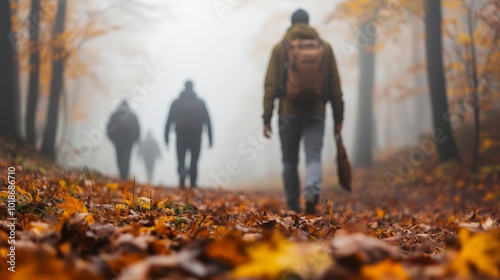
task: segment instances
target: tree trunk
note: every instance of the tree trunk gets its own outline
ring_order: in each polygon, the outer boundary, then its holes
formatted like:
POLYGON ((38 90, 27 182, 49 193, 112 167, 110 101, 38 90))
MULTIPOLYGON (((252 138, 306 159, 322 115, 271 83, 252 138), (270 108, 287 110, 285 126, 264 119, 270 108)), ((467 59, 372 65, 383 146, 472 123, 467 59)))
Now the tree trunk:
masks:
POLYGON ((474 7, 474 3, 475 2, 471 1, 468 8, 468 28, 469 34, 471 41, 470 47, 471 55, 471 69, 473 85, 473 94, 472 92, 474 103, 474 118, 475 128, 474 135, 473 158, 471 168, 472 171, 477 171, 479 167, 479 157, 480 135, 480 125, 479 112, 480 108, 478 92, 479 83, 478 79, 477 70, 477 65, 476 50, 474 34, 473 17, 474 7))
POLYGON ((15 46, 13 38, 11 17, 12 13, 10 6, 10 1, 5 1, 0 1, 0 100, 0 136, 10 140, 20 141, 16 132, 16 98, 16 90, 17 88, 15 84, 16 80, 15 71, 15 46))
MULTIPOLYGON (((14 94, 14 115, 15 137, 17 144, 22 145, 24 144, 23 141, 21 125, 21 108, 20 104, 21 100, 20 87, 20 72, 19 59, 19 55, 17 55, 18 50, 17 43, 14 35, 10 40, 14 51, 14 68, 13 72, 14 94)), ((17 8, 11 10, 11 15, 17 15, 17 8)), ((18 5, 14 6, 17 7, 18 5)))
MULTIPOLYGON (((426 84, 425 73, 418 71, 414 75, 414 87, 417 89, 417 93, 414 98, 414 103, 412 107, 414 108, 413 127, 414 130, 413 139, 417 139, 424 133, 428 132, 432 122, 431 118, 429 94, 418 91, 428 86, 426 84)), ((418 17, 414 17, 412 21, 412 41, 413 53, 412 57, 414 66, 423 65, 422 48, 422 44, 419 39, 419 35, 422 31, 422 19, 418 17)))
POLYGON ((38 38, 40 25, 40 16, 41 6, 40 1, 31 1, 30 23, 29 27, 31 48, 30 59, 30 71, 27 101, 25 125, 26 133, 26 140, 29 145, 34 146, 36 145, 36 140, 35 129, 37 105, 38 104, 39 88, 40 64, 39 42, 38 38))
POLYGON ((373 159, 372 151, 373 147, 374 127, 373 99, 374 89, 374 80, 375 54, 373 48, 376 41, 376 33, 374 21, 370 20, 361 23, 361 31, 358 38, 358 43, 360 48, 359 61, 359 68, 360 72, 359 81, 359 87, 358 112, 354 160, 354 164, 359 167, 368 167, 372 165, 373 159))
MULTIPOLYGON (((63 87, 64 75, 64 46, 58 45, 54 47, 53 56, 54 60, 52 66, 52 76, 50 88, 50 93, 46 126, 41 151, 44 155, 52 159, 55 159, 55 146, 59 113, 59 107, 61 92, 63 87)), ((66 4, 65 0, 58 1, 59 2, 54 31, 54 37, 56 38, 64 32, 65 24, 66 4)))
POLYGON ((452 160, 459 160, 458 154, 454 138, 448 117, 449 112, 448 105, 445 76, 442 53, 442 29, 441 0, 425 0, 425 20, 426 42, 426 48, 427 70, 433 117, 434 130, 436 137, 435 141, 439 156, 441 162, 452 160))

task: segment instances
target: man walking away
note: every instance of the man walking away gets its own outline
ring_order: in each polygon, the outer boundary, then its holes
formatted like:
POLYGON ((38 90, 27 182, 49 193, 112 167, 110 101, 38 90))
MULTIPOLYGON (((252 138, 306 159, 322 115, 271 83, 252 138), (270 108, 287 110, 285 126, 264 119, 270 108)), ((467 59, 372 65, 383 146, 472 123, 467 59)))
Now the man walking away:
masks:
POLYGON ((169 137, 171 125, 175 124, 178 165, 179 183, 182 189, 185 185, 185 180, 186 176, 190 177, 191 187, 196 187, 197 177, 198 172, 197 168, 201 145, 201 137, 204 124, 206 127, 209 140, 209 147, 212 147, 212 128, 207 108, 203 100, 197 97, 193 89, 193 82, 187 81, 183 92, 181 92, 180 97, 172 103, 168 116, 165 132, 165 140, 168 147, 169 143, 169 137), (189 170, 186 170, 185 161, 187 151, 190 151, 190 165, 189 170))
POLYGON ((285 34, 284 39, 273 48, 265 80, 264 109, 263 120, 265 137, 270 138, 272 133, 270 124, 274 108, 274 99, 279 98, 279 132, 282 150, 283 170, 283 177, 288 206, 289 210, 300 212, 300 188, 298 172, 299 152, 300 140, 304 138, 306 158, 306 184, 304 192, 306 203, 306 215, 314 215, 321 191, 322 177, 321 154, 323 143, 325 116, 325 106, 327 102, 331 102, 335 124, 335 133, 340 133, 343 120, 343 104, 341 86, 335 59, 331 46, 320 38, 316 30, 308 25, 309 17, 306 11, 299 9, 291 17, 292 25, 285 34))
POLYGON ((139 141, 140 129, 137 117, 131 110, 126 100, 125 99, 111 116, 107 128, 107 134, 109 138, 115 146, 118 166, 121 180, 126 180, 128 176, 129 170, 131 151, 134 144, 139 141))
POLYGON ((153 173, 155 164, 157 160, 161 158, 161 152, 159 146, 157 142, 153 137, 151 131, 148 131, 146 138, 142 142, 139 147, 138 152, 139 157, 142 157, 144 161, 146 171, 149 184, 152 184, 153 180, 153 173))

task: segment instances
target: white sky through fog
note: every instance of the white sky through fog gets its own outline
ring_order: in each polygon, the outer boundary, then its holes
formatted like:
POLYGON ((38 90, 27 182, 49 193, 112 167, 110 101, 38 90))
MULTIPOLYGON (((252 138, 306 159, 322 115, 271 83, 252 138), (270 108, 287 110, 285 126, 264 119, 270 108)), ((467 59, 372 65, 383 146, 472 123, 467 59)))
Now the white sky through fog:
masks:
MULTIPOLYGON (((230 176, 230 186, 247 186, 269 181, 281 188, 281 156, 275 116, 273 120, 275 130, 272 140, 255 149, 255 156, 251 156, 252 145, 243 143, 252 137, 261 138, 263 82, 272 45, 280 41, 289 25, 291 13, 300 6, 310 13, 310 22, 326 40, 333 44, 340 68, 346 105, 344 138, 350 151, 354 118, 355 73, 343 72, 341 63, 352 59, 349 54, 339 53, 336 39, 350 43, 345 31, 336 32, 334 24, 324 22, 328 13, 334 9, 335 1, 316 0, 312 1, 266 1, 260 0, 220 1, 224 3, 241 3, 220 18, 211 0, 177 0, 158 5, 158 9, 168 9, 169 18, 146 22, 139 20, 130 28, 110 33, 86 45, 83 54, 88 53, 98 57, 98 65, 90 67, 93 79, 72 83, 75 93, 70 102, 85 102, 86 118, 69 126, 68 131, 70 146, 75 147, 99 129, 99 124, 108 119, 115 103, 139 85, 147 74, 146 68, 158 68, 170 74, 158 87, 148 92, 145 99, 136 103, 134 110, 140 119, 142 140, 150 129, 162 150, 162 159, 156 164, 154 184, 177 185, 175 146, 175 133, 171 134, 171 146, 167 148, 164 142, 164 130, 168 109, 172 101, 178 97, 186 79, 193 79, 195 92, 206 102, 212 120, 214 133, 214 148, 208 149, 207 134, 203 135, 201 158, 199 162, 199 185, 208 185, 214 182, 209 173, 225 172, 229 162, 236 163, 240 167, 239 174, 230 176)), ((94 136, 98 143, 80 164, 113 176, 118 175, 114 149, 107 137, 94 136)), ((331 111, 328 110, 324 154, 325 172, 334 173, 333 161, 335 150, 333 144, 331 111)), ((130 173, 140 181, 146 180, 144 168, 134 148, 130 173)))

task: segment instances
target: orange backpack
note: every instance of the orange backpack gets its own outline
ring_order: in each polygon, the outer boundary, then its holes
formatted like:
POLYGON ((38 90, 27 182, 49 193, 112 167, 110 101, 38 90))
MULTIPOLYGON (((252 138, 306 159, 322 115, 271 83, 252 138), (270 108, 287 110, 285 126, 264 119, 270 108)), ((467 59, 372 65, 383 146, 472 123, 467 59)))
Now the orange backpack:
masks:
POLYGON ((295 39, 289 42, 284 40, 283 44, 287 52, 287 61, 285 64, 286 73, 285 86, 285 95, 289 100, 300 101, 322 98, 324 94, 325 78, 325 73, 323 65, 324 57, 324 49, 323 42, 319 39, 295 39))

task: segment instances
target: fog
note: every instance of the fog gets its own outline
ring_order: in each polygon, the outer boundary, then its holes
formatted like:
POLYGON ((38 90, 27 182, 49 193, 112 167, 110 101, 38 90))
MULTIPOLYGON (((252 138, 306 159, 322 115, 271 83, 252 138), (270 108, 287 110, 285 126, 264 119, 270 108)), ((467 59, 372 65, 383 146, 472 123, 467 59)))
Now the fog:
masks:
MULTIPOLYGON (((228 187, 270 187, 281 186, 281 156, 277 125, 277 111, 273 118, 273 138, 265 141, 262 136, 262 105, 264 77, 272 47, 281 40, 290 24, 290 14, 300 6, 309 12, 311 25, 317 29, 322 37, 333 45, 341 77, 344 95, 345 108, 344 137, 348 152, 352 154, 357 88, 357 72, 353 66, 357 51, 352 47, 354 38, 349 26, 326 21, 327 17, 335 9, 336 1, 219 1, 191 0, 186 1, 159 1, 153 4, 155 11, 135 19, 129 15, 121 17, 119 13, 111 20, 119 22, 130 20, 131 24, 119 30, 110 32, 87 43, 79 54, 81 59, 90 61, 89 75, 67 83, 69 116, 60 147, 59 160, 61 164, 73 167, 88 167, 112 176, 118 175, 114 148, 105 134, 105 123, 119 101, 126 97, 139 119, 141 128, 141 140, 150 130, 161 147, 161 160, 156 164, 153 184, 177 185, 177 165, 175 153, 175 132, 171 133, 171 145, 167 148, 164 139, 166 118, 172 101, 179 96, 187 79, 192 79, 195 92, 206 102, 212 122, 214 134, 214 147, 208 150, 207 133, 203 134, 202 149, 199 165, 199 186, 221 185, 228 187), (226 11, 217 10, 214 4, 235 5, 226 11), (228 164, 237 166, 231 175, 227 168, 228 164)), ((332 113, 328 105, 323 156, 325 178, 335 175, 334 160, 335 154, 332 113)), ((137 155, 137 146, 132 152, 130 176, 143 183, 146 179, 144 164, 137 155)), ((300 166, 304 166, 303 151, 300 166)))

